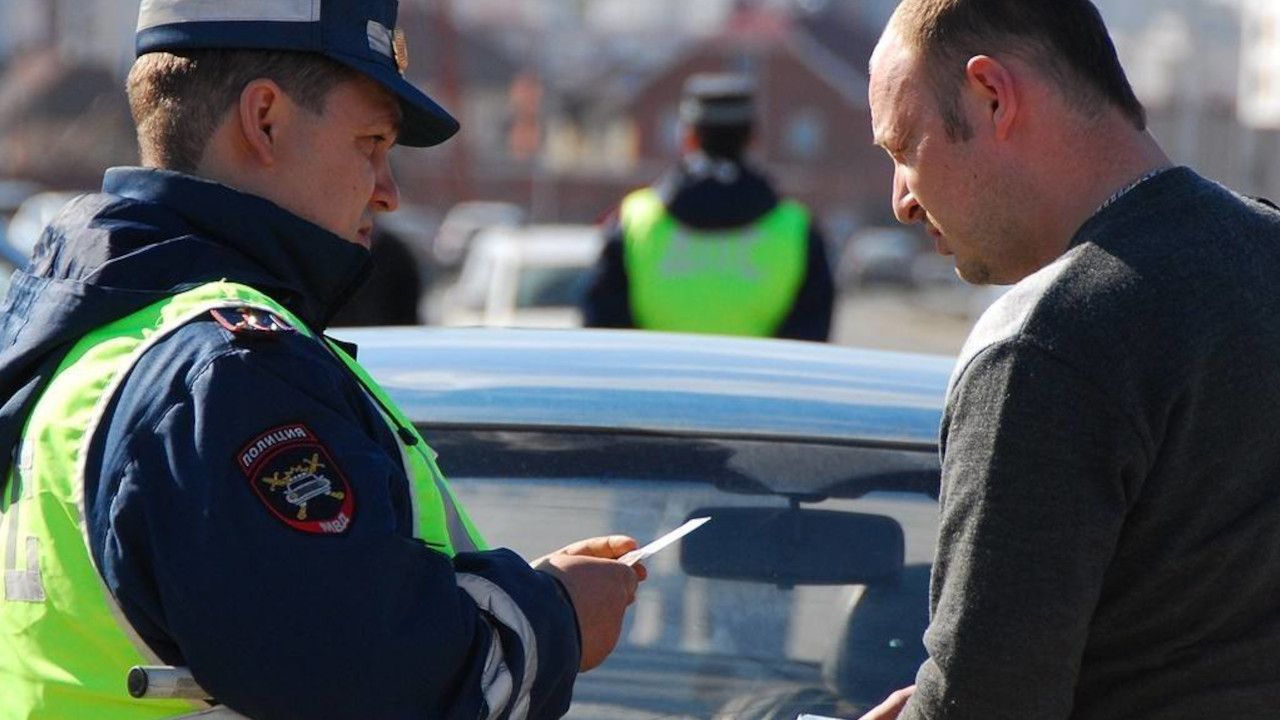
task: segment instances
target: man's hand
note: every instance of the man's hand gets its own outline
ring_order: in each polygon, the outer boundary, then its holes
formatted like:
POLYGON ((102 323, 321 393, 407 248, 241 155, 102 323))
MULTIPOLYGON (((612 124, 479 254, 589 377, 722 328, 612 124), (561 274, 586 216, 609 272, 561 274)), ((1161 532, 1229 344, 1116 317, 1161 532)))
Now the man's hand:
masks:
POLYGON ((860 720, 895 720, 903 709, 906 703, 915 691, 915 686, 913 685, 897 691, 892 694, 882 703, 863 716, 860 720))
POLYGON ((618 641, 626 608, 633 602, 638 583, 648 575, 642 566, 630 567, 616 561, 618 557, 637 548, 638 544, 632 537, 617 535, 583 539, 532 562, 535 569, 553 574, 564 585, 576 610, 581 636, 582 647, 580 671, 587 671, 599 665, 612 652, 618 641))

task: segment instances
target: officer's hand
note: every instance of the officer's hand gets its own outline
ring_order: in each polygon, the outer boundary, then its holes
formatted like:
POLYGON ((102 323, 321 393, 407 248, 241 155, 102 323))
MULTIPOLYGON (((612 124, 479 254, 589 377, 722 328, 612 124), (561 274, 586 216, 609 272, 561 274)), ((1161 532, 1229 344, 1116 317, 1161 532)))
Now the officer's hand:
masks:
POLYGON ((881 704, 863 716, 859 720, 896 720, 915 690, 915 685, 897 691, 892 694, 881 704))
MULTIPOLYGON (((558 550, 554 554, 562 554, 594 557, 608 559, 617 559, 637 548, 638 544, 635 539, 624 535, 611 535, 591 538, 579 541, 558 550)), ((647 578, 647 571, 643 565, 637 564, 631 567, 641 582, 647 578)))
POLYGON ((582 644, 580 671, 590 670, 603 662, 616 646, 619 637, 626 608, 634 601, 638 584, 645 576, 644 568, 632 567, 616 562, 616 558, 637 547, 636 540, 625 536, 607 536, 580 541, 532 562, 534 568, 555 575, 567 590, 576 610, 582 644))

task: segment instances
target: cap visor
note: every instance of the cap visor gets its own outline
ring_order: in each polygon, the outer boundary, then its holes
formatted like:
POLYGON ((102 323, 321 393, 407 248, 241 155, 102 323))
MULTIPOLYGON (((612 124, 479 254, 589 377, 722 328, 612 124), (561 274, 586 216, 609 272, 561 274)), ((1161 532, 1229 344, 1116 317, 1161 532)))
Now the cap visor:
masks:
POLYGON ((395 71, 383 65, 344 55, 334 53, 327 55, 334 60, 363 73, 396 95, 399 101, 403 116, 397 140, 398 144, 411 147, 427 147, 441 144, 456 134, 460 128, 459 122, 448 112, 428 96, 410 83, 395 71))

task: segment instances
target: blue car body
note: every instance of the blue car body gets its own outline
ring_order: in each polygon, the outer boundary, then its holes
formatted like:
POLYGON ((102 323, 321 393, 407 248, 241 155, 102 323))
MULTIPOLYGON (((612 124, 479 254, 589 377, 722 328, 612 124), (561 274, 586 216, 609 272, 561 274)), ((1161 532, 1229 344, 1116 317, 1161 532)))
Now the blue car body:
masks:
POLYGON ((737 717, 792 720, 800 713, 856 718, 893 690, 911 683, 924 654, 921 637, 927 624, 928 584, 937 527, 937 432, 953 359, 794 342, 632 332, 412 328, 333 330, 335 336, 358 344, 360 360, 422 430, 459 496, 490 541, 533 557, 582 537, 623 531, 644 542, 700 514, 713 514, 709 524, 645 563, 649 571, 615 652, 602 667, 579 678, 569 719, 737 717), (872 541, 864 532, 872 520, 892 526, 898 540, 872 541), (888 563, 890 575, 858 576, 888 563), (748 521, 713 529, 745 511, 748 521))

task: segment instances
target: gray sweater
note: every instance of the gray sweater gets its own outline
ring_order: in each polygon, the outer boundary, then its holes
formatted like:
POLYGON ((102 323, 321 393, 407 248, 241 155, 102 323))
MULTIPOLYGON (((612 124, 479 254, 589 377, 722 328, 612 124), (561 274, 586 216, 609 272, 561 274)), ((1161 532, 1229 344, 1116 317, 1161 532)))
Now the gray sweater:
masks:
POLYGON ((1146 181, 1086 222, 1063 257, 1021 282, 981 319, 962 352, 944 414, 942 519, 926 643, 931 658, 920 670, 917 693, 901 718, 1144 720, 1280 718, 1280 289, 1280 214, 1230 192, 1183 167, 1146 181))

